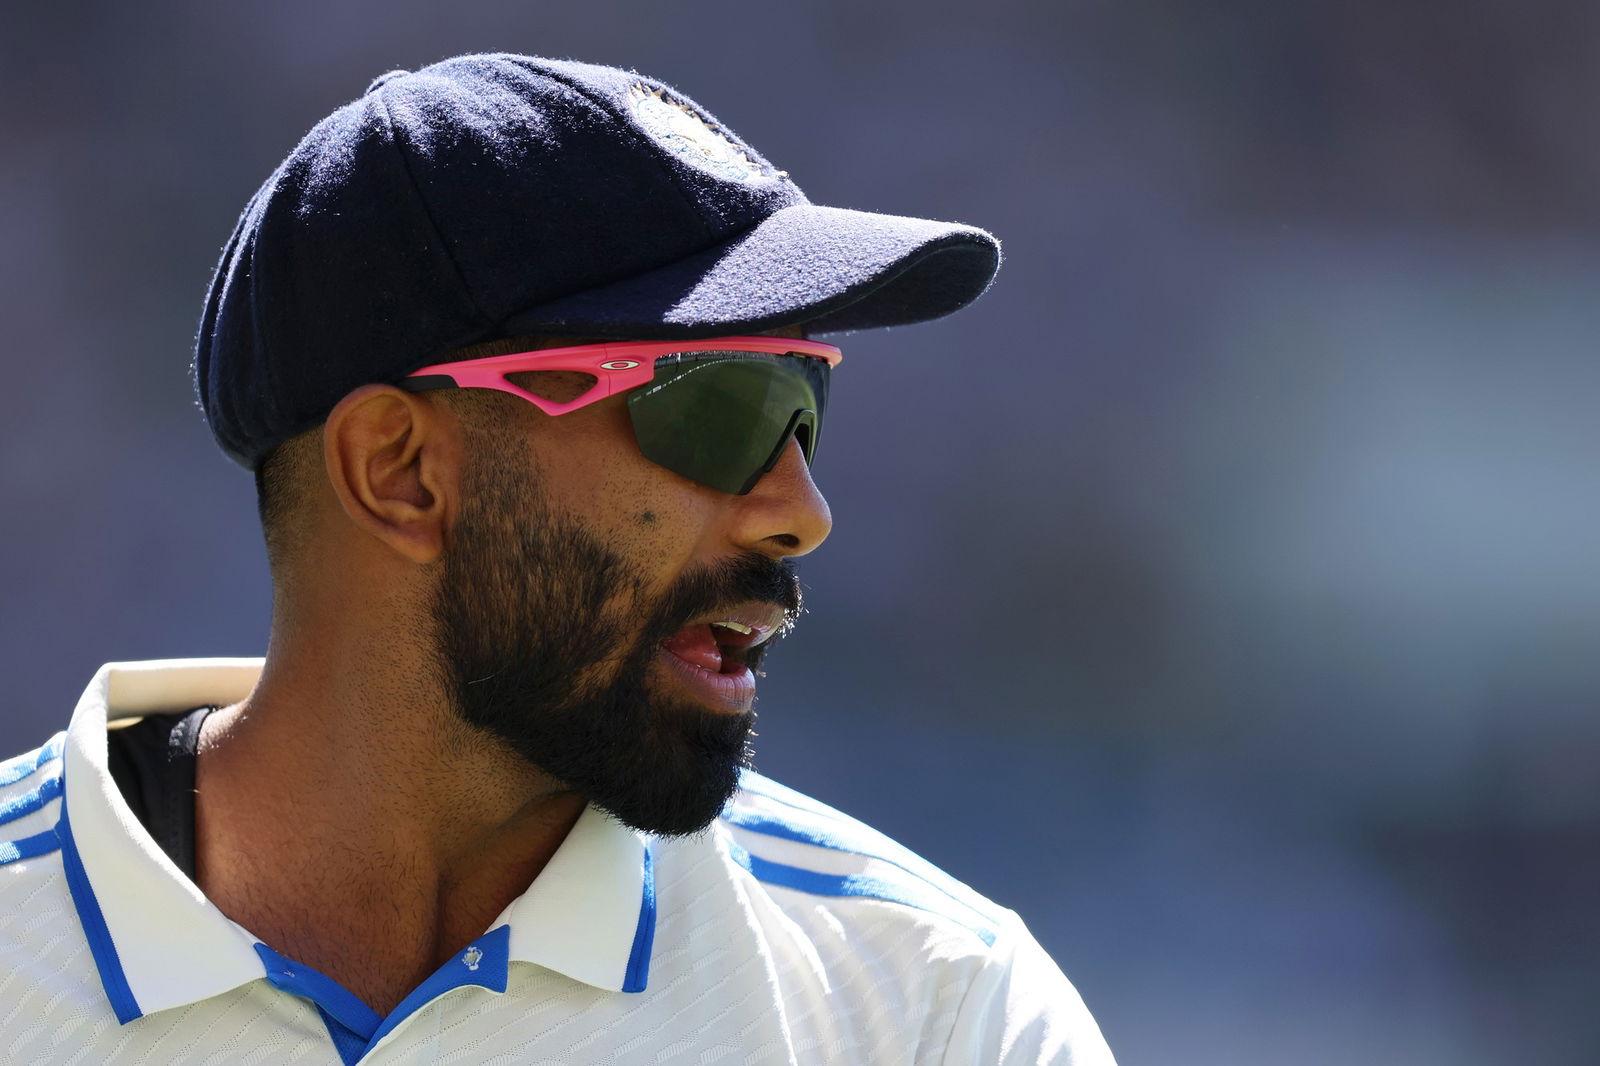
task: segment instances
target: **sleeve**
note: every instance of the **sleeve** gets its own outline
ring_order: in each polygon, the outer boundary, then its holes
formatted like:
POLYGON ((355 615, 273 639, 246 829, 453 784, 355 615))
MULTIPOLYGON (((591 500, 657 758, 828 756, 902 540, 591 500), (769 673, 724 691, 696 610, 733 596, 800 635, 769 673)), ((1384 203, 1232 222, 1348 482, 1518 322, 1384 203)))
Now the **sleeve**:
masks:
POLYGON ((993 954, 971 983, 959 1008, 942 1064, 946 1066, 1115 1066, 1110 1049, 1075 988, 1013 913, 995 942, 993 954))

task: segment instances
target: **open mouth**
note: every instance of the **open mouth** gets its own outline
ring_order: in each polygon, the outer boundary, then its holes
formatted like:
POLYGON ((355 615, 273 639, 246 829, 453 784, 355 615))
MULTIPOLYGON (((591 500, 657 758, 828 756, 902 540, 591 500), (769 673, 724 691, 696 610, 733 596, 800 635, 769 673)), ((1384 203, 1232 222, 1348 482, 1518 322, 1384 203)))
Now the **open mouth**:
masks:
POLYGON ((721 619, 715 621, 690 624, 679 630, 661 644, 664 649, 689 665, 717 674, 735 675, 758 670, 770 638, 777 629, 774 625, 754 624, 734 619, 721 619))

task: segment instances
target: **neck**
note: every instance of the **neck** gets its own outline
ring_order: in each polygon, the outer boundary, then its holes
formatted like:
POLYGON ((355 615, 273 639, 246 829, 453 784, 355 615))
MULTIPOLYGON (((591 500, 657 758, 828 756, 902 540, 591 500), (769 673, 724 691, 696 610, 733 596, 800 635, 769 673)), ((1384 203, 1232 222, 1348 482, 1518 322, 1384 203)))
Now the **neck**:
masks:
POLYGON ((584 808, 580 797, 456 718, 436 679, 403 640, 360 641, 345 632, 301 642, 275 631, 262 678, 246 701, 212 714, 202 735, 197 772, 197 876, 202 890, 223 912, 280 952, 332 977, 384 1014, 420 981, 488 926, 541 872, 584 808))

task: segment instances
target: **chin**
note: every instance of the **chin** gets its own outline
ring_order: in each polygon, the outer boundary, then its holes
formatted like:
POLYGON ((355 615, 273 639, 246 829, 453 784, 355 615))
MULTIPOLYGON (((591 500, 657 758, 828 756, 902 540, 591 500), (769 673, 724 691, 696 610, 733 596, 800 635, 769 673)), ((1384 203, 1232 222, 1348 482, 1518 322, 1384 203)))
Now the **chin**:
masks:
POLYGON ((741 769, 749 764, 755 714, 749 710, 737 714, 677 704, 669 710, 657 709, 650 739, 627 758, 610 762, 605 772, 579 789, 590 801, 633 829, 664 836, 684 836, 702 832, 715 820, 738 789, 741 769))

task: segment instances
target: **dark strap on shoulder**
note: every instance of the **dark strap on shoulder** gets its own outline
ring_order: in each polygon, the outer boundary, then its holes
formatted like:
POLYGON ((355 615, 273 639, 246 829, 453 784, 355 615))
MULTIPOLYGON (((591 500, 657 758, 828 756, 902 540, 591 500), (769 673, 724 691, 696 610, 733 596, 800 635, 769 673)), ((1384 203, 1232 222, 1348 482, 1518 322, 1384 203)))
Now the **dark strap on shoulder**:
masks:
POLYGON ((193 881, 195 874, 195 773, 197 744, 204 720, 216 708, 204 707, 179 716, 150 715, 128 727, 109 730, 109 769, 130 809, 176 866, 193 881))

